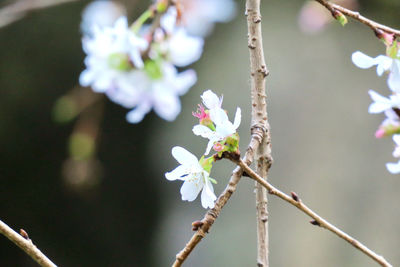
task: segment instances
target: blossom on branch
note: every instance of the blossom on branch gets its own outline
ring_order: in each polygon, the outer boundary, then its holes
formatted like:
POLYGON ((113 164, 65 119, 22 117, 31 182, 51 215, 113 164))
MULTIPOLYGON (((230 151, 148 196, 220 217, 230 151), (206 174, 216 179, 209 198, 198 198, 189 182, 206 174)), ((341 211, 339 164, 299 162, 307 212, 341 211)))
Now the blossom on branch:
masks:
POLYGON ((191 153, 182 147, 177 146, 172 148, 172 155, 181 165, 170 172, 165 173, 165 176, 169 181, 180 180, 184 181, 180 191, 183 201, 191 201, 195 200, 200 192, 201 190, 201 203, 204 208, 213 208, 216 197, 213 188, 212 183, 216 183, 214 179, 209 176, 213 159, 212 157, 208 159, 201 158, 200 161, 191 153))
MULTIPOLYGON (((209 154, 213 145, 217 152, 229 151, 234 153, 238 148, 239 137, 236 131, 240 124, 241 120, 241 109, 237 108, 234 120, 234 123, 230 122, 227 113, 221 108, 222 98, 220 98, 210 90, 207 90, 202 96, 203 104, 209 109, 201 112, 208 112, 211 122, 207 121, 207 126, 200 118, 200 124, 194 126, 192 130, 194 134, 209 139, 209 141, 205 152, 205 156, 209 154)), ((202 113, 195 117, 205 117, 202 113)))
POLYGON ((360 68, 365 69, 375 66, 377 66, 377 75, 381 77, 384 72, 389 72, 387 83, 390 89, 394 92, 400 93, 400 61, 397 57, 397 52, 395 58, 383 55, 380 55, 374 58, 370 57, 359 51, 357 51, 352 54, 352 60, 355 65, 360 68))

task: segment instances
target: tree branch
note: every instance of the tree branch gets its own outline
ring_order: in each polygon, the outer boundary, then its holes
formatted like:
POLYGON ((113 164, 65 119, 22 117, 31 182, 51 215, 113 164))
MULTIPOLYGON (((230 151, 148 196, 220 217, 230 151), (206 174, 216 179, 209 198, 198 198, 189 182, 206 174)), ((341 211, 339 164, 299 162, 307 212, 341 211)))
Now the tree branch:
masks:
POLYGON ((25 231, 21 230, 21 235, 17 233, 6 224, 0 220, 0 233, 7 237, 11 241, 19 247, 34 260, 40 265, 46 267, 56 267, 56 265, 34 245, 32 241, 28 236, 25 231))
POLYGON ((400 37, 400 30, 394 29, 384 25, 378 23, 363 16, 358 12, 350 10, 341 6, 330 2, 325 0, 314 0, 316 1, 325 7, 333 14, 338 11, 366 25, 372 29, 376 34, 377 30, 381 30, 390 34, 392 34, 395 36, 400 37))
MULTIPOLYGON (((256 159, 257 173, 266 180, 272 163, 270 127, 268 120, 266 97, 266 90, 265 81, 266 77, 269 73, 265 63, 263 47, 261 23, 260 0, 246 0, 246 11, 248 31, 248 44, 250 56, 251 89, 252 103, 252 125, 257 125, 266 132, 261 144, 256 152, 256 159)), ((265 188, 256 182, 255 186, 257 218, 257 267, 269 267, 268 253, 269 249, 268 236, 268 221, 267 194, 265 188)))
MULTIPOLYGON (((214 208, 209 210, 201 221, 193 222, 193 230, 196 232, 182 250, 176 255, 176 259, 172 266, 177 267, 181 266, 186 259, 196 246, 209 231, 211 227, 219 215, 222 209, 236 190, 237 185, 241 178, 243 171, 240 167, 235 168, 229 181, 226 187, 222 193, 221 193, 216 201, 214 208)), ((264 132, 260 128, 254 127, 251 130, 252 135, 250 143, 247 149, 243 160, 250 166, 253 160, 255 151, 257 150, 264 136, 264 132)))
POLYGON ((6 6, 0 9, 0 28, 12 23, 24 17, 28 13, 33 10, 45 8, 69 2, 77 1, 79 0, 18 0, 13 3, 6 6))
POLYGON ((235 160, 235 158, 227 157, 228 158, 239 166, 253 179, 267 189, 269 193, 278 197, 296 207, 303 212, 309 216, 313 219, 310 223, 314 225, 319 226, 328 230, 335 234, 349 243, 356 248, 361 251, 382 266, 387 267, 392 267, 392 265, 388 262, 380 255, 370 249, 360 242, 327 221, 320 216, 303 203, 299 198, 296 193, 292 193, 291 197, 282 192, 278 189, 273 186, 266 181, 250 168, 246 162, 239 158, 239 160, 235 160))

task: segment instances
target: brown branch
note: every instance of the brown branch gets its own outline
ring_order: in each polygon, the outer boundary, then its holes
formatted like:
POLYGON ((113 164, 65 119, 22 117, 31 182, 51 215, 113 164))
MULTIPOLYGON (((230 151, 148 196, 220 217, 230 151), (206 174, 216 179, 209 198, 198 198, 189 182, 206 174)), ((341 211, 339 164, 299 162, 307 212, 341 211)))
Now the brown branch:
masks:
MULTIPOLYGON (((186 259, 196 246, 209 231, 211 227, 219 215, 222 209, 225 205, 231 196, 236 190, 236 187, 244 171, 238 167, 232 172, 232 175, 226 187, 222 193, 221 193, 216 201, 214 208, 210 209, 205 215, 201 222, 197 221, 193 223, 193 228, 196 232, 182 250, 176 255, 176 259, 172 266, 177 267, 181 266, 185 259, 186 259)), ((264 133, 262 129, 253 126, 252 131, 252 137, 243 160, 250 166, 253 160, 255 151, 257 150, 264 136, 264 133)))
MULTIPOLYGON (((263 47, 261 23, 260 0, 246 0, 246 10, 248 33, 248 45, 250 56, 251 90, 252 102, 252 125, 256 125, 265 130, 266 134, 261 144, 256 152, 256 159, 257 173, 266 180, 272 163, 270 127, 268 120, 266 97, 266 90, 265 81, 266 77, 269 73, 265 63, 263 47)), ((268 253, 269 249, 268 234, 268 221, 267 194, 265 188, 256 182, 255 186, 257 218, 257 267, 269 267, 268 253)))
POLYGON ((79 0, 18 0, 13 3, 6 6, 0 9, 0 28, 8 25, 22 18, 31 11, 65 3, 70 2, 77 1, 79 0))
POLYGON ((0 233, 7 237, 11 241, 19 247, 34 260, 40 265, 46 267, 56 267, 56 265, 34 245, 31 239, 30 239, 25 231, 21 229, 21 235, 17 233, 6 224, 0 220, 0 233))
POLYGON ((393 266, 388 262, 380 255, 370 249, 360 242, 341 230, 324 219, 312 210, 301 201, 297 195, 293 192, 291 197, 287 195, 267 182, 255 172, 251 169, 247 163, 241 159, 237 160, 231 157, 226 157, 233 161, 239 166, 253 179, 267 189, 269 193, 278 197, 296 207, 303 212, 309 216, 313 219, 310 223, 314 225, 319 226, 328 230, 335 234, 349 243, 356 248, 361 251, 382 266, 389 267, 393 266))
POLYGON ((387 33, 392 34, 395 36, 400 37, 400 30, 394 29, 392 28, 378 23, 361 15, 359 12, 350 10, 339 5, 330 2, 325 0, 314 0, 316 1, 325 7, 333 14, 334 14, 338 11, 366 25, 372 29, 376 34, 377 30, 381 30, 387 33))

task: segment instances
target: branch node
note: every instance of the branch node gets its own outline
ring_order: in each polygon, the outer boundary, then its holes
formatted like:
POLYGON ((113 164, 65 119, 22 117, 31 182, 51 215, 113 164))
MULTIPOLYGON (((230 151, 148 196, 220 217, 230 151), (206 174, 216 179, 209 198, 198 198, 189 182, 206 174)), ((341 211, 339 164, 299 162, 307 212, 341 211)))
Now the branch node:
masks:
POLYGON ((193 222, 192 223, 192 229, 193 231, 197 231, 204 223, 204 222, 197 220, 193 222))
POLYGON ((20 229, 20 235, 26 239, 26 240, 30 240, 28 233, 23 229, 20 229))
POLYGON ((317 226, 321 226, 321 225, 318 221, 314 220, 312 220, 309 222, 313 225, 317 226))
POLYGON ((296 202, 300 202, 298 195, 294 192, 291 192, 291 195, 292 199, 296 201, 296 202))

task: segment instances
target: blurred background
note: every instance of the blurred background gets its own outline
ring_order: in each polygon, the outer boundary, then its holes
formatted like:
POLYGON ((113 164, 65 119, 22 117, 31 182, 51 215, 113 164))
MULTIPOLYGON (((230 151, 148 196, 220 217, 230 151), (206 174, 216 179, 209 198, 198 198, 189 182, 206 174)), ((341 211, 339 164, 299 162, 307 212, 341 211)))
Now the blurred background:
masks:
MULTIPOLYGON (((240 148, 244 152, 249 140, 250 112, 249 83, 249 66, 244 1, 237 1, 237 15, 231 23, 218 24, 206 41, 202 58, 192 66, 198 73, 199 81, 182 99, 182 112, 172 124, 151 113, 139 125, 128 124, 125 119, 126 110, 104 98, 99 100, 89 90, 77 87, 80 72, 84 69, 80 27, 82 10, 90 1, 75 1, 30 12, 20 19, 0 29, 0 219, 16 230, 24 228, 36 245, 59 266, 170 266, 176 254, 192 236, 191 222, 202 218, 205 212, 198 199, 192 203, 180 201, 180 182, 167 182, 163 175, 178 165, 170 153, 172 146, 179 145, 200 156, 203 152, 207 141, 192 134, 191 129, 196 122, 191 113, 200 101, 199 95, 207 88, 224 95, 224 106, 232 118, 237 105, 243 109, 240 148), (57 115, 57 105, 68 105, 63 96, 72 96, 81 95, 85 114, 67 123, 57 115), (87 152, 88 157, 73 157, 76 147, 87 152), (93 142, 74 136, 79 131, 93 137, 93 142), (87 109, 94 97, 98 102, 87 109)), ((389 95, 385 77, 377 77, 374 69, 360 70, 352 64, 350 57, 356 49, 372 56, 384 53, 384 47, 367 27, 351 20, 344 28, 334 22, 317 34, 305 34, 299 26, 299 14, 305 2, 271 0, 262 2, 264 50, 270 74, 267 80, 268 109, 272 131, 272 142, 274 162, 269 179, 271 183, 286 192, 295 191, 305 203, 331 222, 385 257, 395 266, 400 264, 400 195, 400 176, 388 174, 384 163, 396 161, 391 155, 394 145, 391 139, 376 139, 373 135, 385 115, 368 115, 367 110, 371 101, 367 93, 370 88, 384 95, 389 95)), ((311 225, 308 217, 279 199, 269 196, 270 256, 271 266, 376 266, 374 262, 331 233, 311 225)), ((254 183, 245 177, 206 237, 188 259, 185 266, 256 266, 256 245, 254 183)), ((372 1, 359 1, 360 11, 366 16, 394 27, 400 25, 398 1, 372 1)), ((0 266, 37 266, 34 262, 3 236, 0 240, 0 266)), ((228 162, 219 162, 213 169, 212 177, 218 180, 215 190, 217 195, 223 190, 234 166, 228 162)), ((130 22, 145 10, 150 2, 126 0, 121 2, 126 7, 130 22)), ((0 6, 5 7, 11 1, 4 1, 0 6)))

